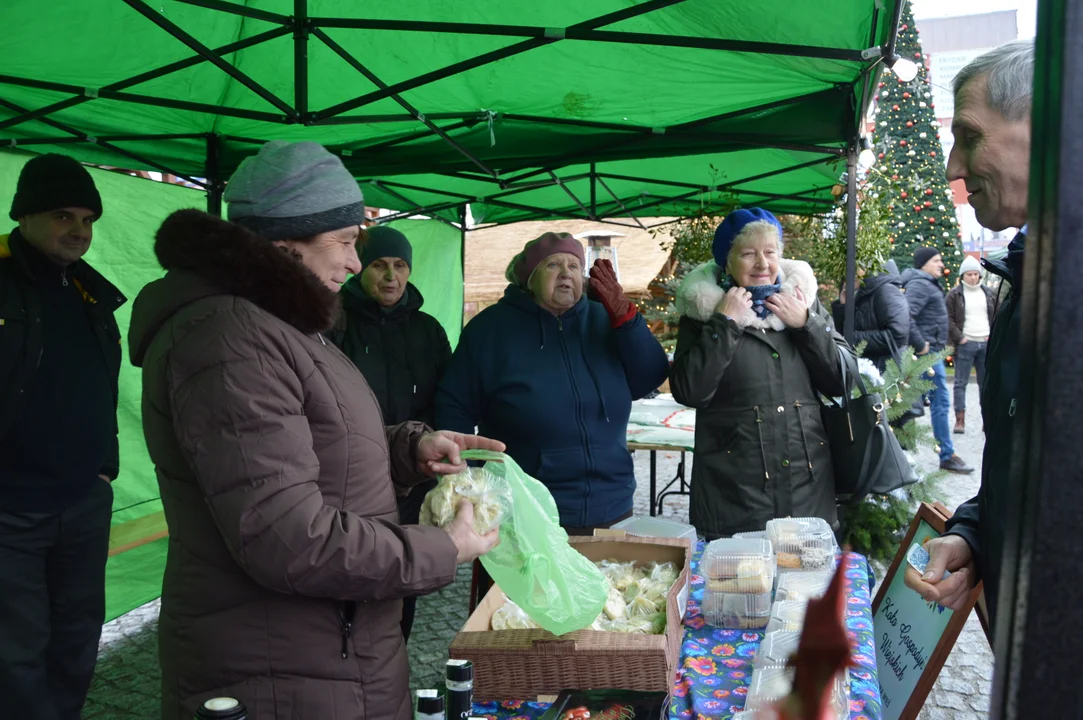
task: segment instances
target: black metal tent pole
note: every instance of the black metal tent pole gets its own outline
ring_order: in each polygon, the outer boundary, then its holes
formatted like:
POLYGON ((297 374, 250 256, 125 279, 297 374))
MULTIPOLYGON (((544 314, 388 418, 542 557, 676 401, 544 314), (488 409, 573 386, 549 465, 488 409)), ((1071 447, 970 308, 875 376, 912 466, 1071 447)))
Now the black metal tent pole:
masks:
MULTIPOLYGON (((1028 231, 1021 286, 1012 289, 1020 294, 1018 387, 996 412, 1014 415, 1011 476, 1007 487, 987 488, 991 492, 1004 493, 1007 512, 995 634, 995 665, 991 719, 1078 718, 1083 707, 1083 688, 1078 673, 1083 650, 1080 639, 1083 622, 1083 585, 1075 581, 1083 571, 1083 473, 1080 469, 1079 443, 1083 433, 1083 372, 1079 363, 1083 345, 1083 319, 1075 303, 1064 300, 1078 295, 1077 269, 1083 260, 1083 207, 1078 200, 1083 178, 1083 85, 1077 70, 1083 66, 1083 0, 1040 0, 1038 10, 1032 114, 1028 231)), ((982 524, 996 519, 981 517, 982 524)))
POLYGON ((598 178, 598 175, 595 162, 591 162, 589 170, 590 174, 590 214, 592 218, 597 218, 597 197, 596 186, 598 178))
MULTIPOLYGON (((105 140, 93 137, 83 132, 50 118, 41 118, 40 122, 79 138, 81 141, 97 145, 119 155, 133 159, 141 164, 167 174, 171 174, 201 187, 206 187, 206 182, 174 170, 131 151, 119 147, 105 140)), ((26 109, 16 104, 0 98, 0 106, 5 107, 17 113, 25 113, 26 109)))
MULTIPOLYGON (((99 136, 96 140, 111 142, 144 141, 179 140, 190 139, 201 140, 206 137, 206 133, 180 133, 166 134, 148 134, 144 135, 134 134, 99 136)), ((19 138, 5 139, 4 142, 9 146, 29 146, 45 144, 68 144, 83 143, 88 141, 80 137, 67 135, 65 136, 38 136, 27 138, 19 138)))
POLYGON ((852 346, 854 341, 856 296, 855 282, 856 276, 857 195, 857 169, 858 143, 855 138, 847 154, 847 241, 845 279, 846 299, 844 317, 844 337, 852 346))
POLYGON ((587 209, 577 197, 566 185, 557 174, 550 169, 549 174, 553 180, 575 203, 588 217, 593 219, 594 216, 592 211, 587 209))
MULTIPOLYGON (((120 93, 123 89, 171 74, 205 62, 205 58, 198 55, 193 56, 102 87, 93 94, 88 94, 84 87, 53 85, 66 88, 59 91, 73 93, 72 97, 7 120, 0 122, 0 129, 12 126, 48 115, 100 97, 145 104, 154 104, 152 96, 132 95, 120 93)), ((289 34, 289 28, 278 28, 214 49, 214 53, 221 57, 289 34)), ((0 75, 0 81, 32 87, 43 87, 34 80, 0 75)), ((272 122, 283 122, 286 117, 263 113, 273 118, 272 122)))
POLYGON ((307 15, 307 0, 294 0, 293 32, 294 48, 294 103, 297 116, 302 124, 308 124, 308 37, 309 33, 307 15))
MULTIPOLYGON (((391 94, 390 98, 427 127, 433 133, 487 174, 497 177, 497 173, 490 169, 476 157, 453 139, 436 124, 398 94, 391 94)), ((385 89, 390 87, 350 53, 321 30, 317 28, 312 30, 312 34, 319 38, 324 44, 376 86, 385 89)))
POLYGON ((462 298, 463 311, 465 311, 466 295, 465 291, 466 281, 465 264, 467 233, 467 205, 463 204, 459 209, 460 245, 460 267, 463 287, 462 298))
POLYGON ((646 230, 646 226, 635 216, 633 211, 628 209, 624 202, 617 196, 603 179, 599 177, 597 180, 608 193, 612 196, 614 200, 621 209, 630 216, 630 217, 641 229, 646 230))
POLYGON ((299 120, 295 109, 275 95, 262 85, 234 66, 224 60, 216 53, 141 0, 121 0, 179 41, 270 104, 278 109, 295 122, 299 120))
POLYGON ((222 217, 222 201, 224 184, 221 177, 220 154, 221 139, 219 135, 211 133, 206 135, 206 177, 208 182, 207 191, 207 212, 218 217, 222 217))
MULTIPOLYGON (((313 114, 313 120, 322 120, 403 92, 537 48, 561 40, 566 32, 576 29, 594 29, 652 12, 659 9, 680 3, 685 0, 649 0, 647 2, 579 23, 564 30, 546 31, 543 37, 536 37, 498 49, 398 83, 339 104, 313 114)), ((349 20, 338 18, 311 18, 313 27, 350 27, 349 20)), ((124 0, 132 2, 139 0, 124 0)))

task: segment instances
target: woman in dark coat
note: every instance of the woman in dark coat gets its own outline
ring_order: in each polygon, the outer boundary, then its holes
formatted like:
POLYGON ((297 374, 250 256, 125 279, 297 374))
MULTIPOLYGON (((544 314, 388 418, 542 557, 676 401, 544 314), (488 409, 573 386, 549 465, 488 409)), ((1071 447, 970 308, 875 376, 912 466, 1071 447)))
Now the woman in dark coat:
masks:
POLYGON ((755 207, 732 212, 716 231, 713 249, 714 260, 689 273, 677 294, 677 308, 682 314, 671 382, 673 396, 681 403, 698 409, 690 517, 697 530, 710 539, 763 528, 768 519, 789 516, 814 516, 836 523, 836 513, 832 461, 816 392, 839 397, 843 392, 839 348, 846 346, 816 298, 817 283, 808 263, 781 259, 781 226, 771 213, 755 207))

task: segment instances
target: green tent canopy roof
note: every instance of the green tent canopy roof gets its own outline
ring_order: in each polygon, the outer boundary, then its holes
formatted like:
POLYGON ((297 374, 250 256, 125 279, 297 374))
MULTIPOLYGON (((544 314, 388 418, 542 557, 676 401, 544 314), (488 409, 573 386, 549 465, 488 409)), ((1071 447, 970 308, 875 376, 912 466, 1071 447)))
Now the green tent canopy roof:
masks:
POLYGON ((693 213, 721 187, 739 200, 787 212, 814 212, 831 204, 830 188, 845 165, 844 156, 857 137, 881 61, 892 56, 899 0, 778 0, 774 2, 699 0, 551 0, 547 2, 412 0, 378 4, 338 0, 160 0, 152 5, 136 0, 10 0, 0 11, 4 27, 11 28, 0 65, 0 141, 38 152, 61 151, 91 163, 170 172, 204 183, 216 193, 240 161, 268 139, 315 140, 335 151, 363 184, 369 204, 408 212, 423 208, 443 219, 457 218, 462 203, 487 223, 542 217, 665 215, 693 213))

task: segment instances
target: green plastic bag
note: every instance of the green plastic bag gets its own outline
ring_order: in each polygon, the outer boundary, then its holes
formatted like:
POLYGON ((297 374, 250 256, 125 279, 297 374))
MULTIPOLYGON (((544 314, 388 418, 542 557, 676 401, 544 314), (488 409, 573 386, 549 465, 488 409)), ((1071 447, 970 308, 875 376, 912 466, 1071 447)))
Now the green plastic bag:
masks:
POLYGON ((462 454, 463 460, 488 461, 484 469, 507 483, 511 503, 500 524, 501 543, 481 559, 482 564, 503 592, 543 628, 557 636, 589 627, 599 616, 608 597, 607 584, 601 571, 587 558, 570 546, 566 532, 560 526, 556 503, 548 489, 540 482, 526 474, 510 457, 500 453, 470 450, 462 454))

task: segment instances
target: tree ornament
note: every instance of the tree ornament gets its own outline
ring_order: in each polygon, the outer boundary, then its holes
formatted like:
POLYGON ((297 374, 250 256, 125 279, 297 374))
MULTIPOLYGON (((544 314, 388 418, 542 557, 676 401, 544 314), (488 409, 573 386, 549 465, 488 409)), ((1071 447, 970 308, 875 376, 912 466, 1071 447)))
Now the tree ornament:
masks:
POLYGON ((885 90, 881 92, 881 97, 887 97, 889 94, 890 93, 886 90, 885 90))
POLYGON ((929 217, 928 220, 930 224, 934 224, 936 222, 935 218, 929 217))
POLYGON ((902 191, 900 194, 900 197, 904 199, 905 199, 909 196, 908 195, 906 191, 902 191))
POLYGON ((907 145, 907 141, 904 139, 902 140, 900 140, 899 145, 901 146, 905 146, 907 145))
POLYGON ((919 136, 921 139, 925 139, 927 136, 927 134, 923 132, 919 134, 919 136))
POLYGON ((909 92, 904 92, 902 96, 905 99, 909 99, 911 96, 909 92))
POLYGON ((930 188, 929 188, 925 190, 926 194, 927 195, 931 195, 933 194, 933 190, 930 188))
POLYGON ((898 111, 899 110, 899 106, 897 105, 893 105, 892 108, 894 111, 898 111))
POLYGON ((918 103, 921 108, 923 108, 927 107, 927 104, 923 101, 918 103))
POLYGON ((936 151, 930 151, 929 155, 931 156, 929 157, 934 157, 934 159, 937 155, 936 151))
POLYGON ((912 128, 914 123, 913 122, 913 121, 908 120, 906 123, 906 127, 908 128, 912 128))
MULTIPOLYGON (((932 206, 932 202, 930 201, 926 201, 923 203, 924 207, 928 208, 932 206)), ((945 209, 941 205, 940 210, 941 210, 945 209)))
POLYGON ((946 210, 945 206, 943 205, 939 205, 938 209, 943 212, 944 211, 946 210))
POLYGON ((901 220, 898 224, 899 229, 900 228, 902 228, 906 227, 906 223, 902 221, 901 220))
POLYGON ((914 157, 916 154, 917 153, 913 150, 911 150, 906 154, 910 157, 914 157))

